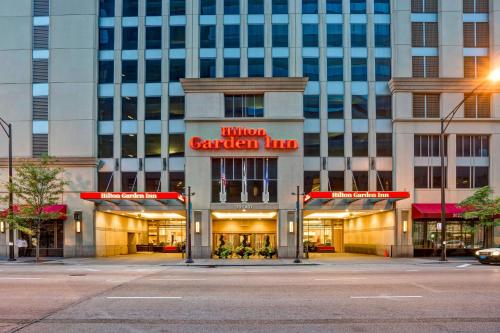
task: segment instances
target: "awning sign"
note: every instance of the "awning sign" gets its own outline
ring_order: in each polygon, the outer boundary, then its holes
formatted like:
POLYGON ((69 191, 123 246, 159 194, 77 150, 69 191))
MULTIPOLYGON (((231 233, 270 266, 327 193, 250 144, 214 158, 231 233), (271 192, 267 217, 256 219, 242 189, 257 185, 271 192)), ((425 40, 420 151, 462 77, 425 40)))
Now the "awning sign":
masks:
POLYGON ((405 199, 410 197, 409 192, 387 191, 335 191, 331 192, 311 192, 305 196, 304 200, 306 201, 313 199, 405 199))
POLYGON ((184 197, 180 194, 176 192, 82 192, 80 194, 80 198, 86 200, 178 200, 184 203, 184 197))

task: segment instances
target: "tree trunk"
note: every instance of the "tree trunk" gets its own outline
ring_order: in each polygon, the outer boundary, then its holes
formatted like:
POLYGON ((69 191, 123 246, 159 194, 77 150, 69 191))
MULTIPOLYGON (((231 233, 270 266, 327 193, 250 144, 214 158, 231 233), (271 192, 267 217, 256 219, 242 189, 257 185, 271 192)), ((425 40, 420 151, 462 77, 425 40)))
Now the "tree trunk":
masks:
POLYGON ((39 248, 40 250, 40 221, 37 221, 37 236, 36 253, 36 263, 40 262, 39 261, 39 257, 40 253, 39 248))

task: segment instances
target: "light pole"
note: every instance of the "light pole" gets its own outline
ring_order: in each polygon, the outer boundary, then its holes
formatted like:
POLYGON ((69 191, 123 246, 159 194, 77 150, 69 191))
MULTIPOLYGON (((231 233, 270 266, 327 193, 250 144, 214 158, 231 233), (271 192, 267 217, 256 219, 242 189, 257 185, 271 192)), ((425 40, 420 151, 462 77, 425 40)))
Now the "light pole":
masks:
POLYGON ((441 256, 440 261, 447 261, 446 250, 446 209, 445 186, 446 173, 445 170, 445 137, 446 131, 457 112, 466 101, 476 93, 476 91, 488 82, 494 83, 500 80, 500 69, 491 72, 489 76, 481 81, 470 93, 466 94, 460 103, 450 112, 445 116, 440 118, 440 156, 441 178, 441 219, 441 256))
MULTIPOLYGON (((13 203, 12 180, 13 175, 12 156, 12 123, 7 123, 4 119, 0 117, 0 125, 9 139, 9 150, 8 154, 9 154, 8 160, 9 186, 9 207, 8 211, 9 219, 12 220, 13 208, 13 203)), ((15 261, 14 252, 14 230, 11 224, 9 227, 9 261, 15 261)))
POLYGON ((186 259, 185 263, 193 263, 191 247, 191 196, 195 195, 195 192, 191 193, 191 188, 192 187, 188 186, 186 195, 187 201, 186 199, 187 206, 186 211, 187 209, 186 226, 186 259))
POLYGON ((300 192, 300 187, 301 186, 297 185, 297 189, 295 193, 292 193, 292 195, 296 195, 296 253, 294 263, 301 263, 300 256, 300 235, 302 231, 302 229, 300 225, 300 197, 301 193, 302 195, 304 194, 300 192))

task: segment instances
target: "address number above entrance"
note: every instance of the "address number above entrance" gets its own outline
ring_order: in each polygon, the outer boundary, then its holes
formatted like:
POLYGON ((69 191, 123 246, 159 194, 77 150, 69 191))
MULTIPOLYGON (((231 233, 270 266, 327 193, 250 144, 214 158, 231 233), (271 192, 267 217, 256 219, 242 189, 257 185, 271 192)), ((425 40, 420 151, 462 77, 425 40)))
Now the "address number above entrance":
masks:
POLYGON ((269 150, 296 150, 299 146, 297 140, 292 139, 288 140, 272 139, 268 134, 266 130, 261 128, 229 127, 221 127, 221 135, 222 139, 207 140, 197 136, 193 137, 189 140, 189 145, 191 149, 196 150, 258 150, 263 142, 264 149, 269 150))

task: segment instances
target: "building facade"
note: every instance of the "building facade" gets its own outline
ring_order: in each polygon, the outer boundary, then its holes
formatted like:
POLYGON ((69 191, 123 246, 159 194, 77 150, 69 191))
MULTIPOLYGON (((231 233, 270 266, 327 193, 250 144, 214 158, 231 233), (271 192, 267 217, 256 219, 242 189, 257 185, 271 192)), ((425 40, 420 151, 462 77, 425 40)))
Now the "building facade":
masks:
MULTIPOLYGON (((500 3, 486 0, 169 0, 5 0, 0 3, 0 24, 4 33, 0 38, 0 72, 0 116, 13 125, 15 162, 50 154, 65 170, 70 184, 61 201, 66 207, 67 219, 47 224, 41 246, 47 255, 72 256, 104 256, 145 251, 179 251, 186 238, 186 212, 190 212, 194 257, 209 257, 224 243, 235 249, 245 242, 257 251, 268 245, 276 249, 280 257, 294 257, 297 231, 306 250, 324 252, 352 252, 399 256, 425 255, 438 251, 440 170, 439 121, 498 64, 500 3), (187 211, 186 198, 164 193, 185 193, 188 185, 195 194, 187 211), (296 217, 297 185, 299 193, 299 230, 296 217)), ((446 187, 450 248, 461 254, 483 246, 483 231, 471 232, 455 205, 481 187, 489 184, 498 195, 500 157, 494 148, 500 145, 500 108, 496 86, 486 84, 460 108, 446 135, 446 187)), ((0 136, 1 178, 7 178, 7 141, 0 136)), ((8 254, 8 232, 0 233, 0 256, 8 254)), ((499 244, 500 230, 489 230, 485 236, 499 244)))

